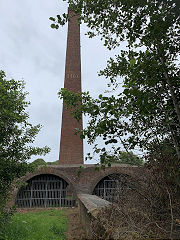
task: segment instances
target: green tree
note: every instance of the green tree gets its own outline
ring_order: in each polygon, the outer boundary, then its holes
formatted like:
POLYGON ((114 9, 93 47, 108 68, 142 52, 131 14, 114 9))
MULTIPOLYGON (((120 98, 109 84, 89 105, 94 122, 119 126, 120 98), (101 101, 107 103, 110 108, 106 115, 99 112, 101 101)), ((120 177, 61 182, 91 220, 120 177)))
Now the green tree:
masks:
POLYGON ((38 166, 37 167, 42 165, 46 165, 46 162, 43 160, 45 159, 39 158, 35 160, 31 163, 33 167, 34 166, 38 166))
POLYGON ((111 162, 113 163, 126 164, 133 165, 142 166, 144 164, 144 160, 143 162, 142 158, 139 157, 132 152, 133 151, 128 152, 122 151, 121 153, 114 158, 114 156, 112 156, 112 158, 111 162))
MULTIPOLYGON (((112 96, 100 95, 98 99, 92 99, 88 93, 84 93, 76 95, 64 89, 60 90, 60 95, 69 107, 75 108, 74 115, 78 120, 81 112, 88 115, 90 119, 88 126, 81 133, 82 138, 87 137, 90 144, 93 143, 98 136, 102 136, 106 145, 114 143, 116 145, 122 144, 126 150, 132 149, 136 147, 143 150, 150 151, 152 145, 164 142, 172 142, 172 146, 175 150, 176 158, 180 159, 180 98, 179 63, 178 59, 180 51, 180 2, 176 0, 105 0, 70 0, 67 1, 76 14, 80 13, 79 21, 86 23, 90 30, 87 34, 91 37, 99 35, 104 42, 104 45, 110 50, 115 48, 119 48, 119 54, 109 60, 105 69, 99 72, 111 81, 107 86, 111 86, 117 90, 120 84, 118 79, 123 79, 123 88, 125 89, 116 96, 112 96), (121 42, 126 41, 126 49, 121 49, 121 42), (78 101, 83 102, 79 110, 78 108, 78 101)), ((68 18, 66 14, 62 16, 58 15, 57 18, 49 18, 54 22, 52 26, 57 29, 60 25, 64 25, 68 18)), ((95 152, 101 152, 101 160, 104 161, 106 148, 97 149, 96 147, 95 152)), ((115 152, 121 151, 121 147, 117 146, 115 152)))
POLYGON ((59 160, 51 162, 47 162, 47 165, 58 165, 59 164, 59 160))
POLYGON ((59 160, 51 162, 47 162, 43 160, 45 159, 39 158, 35 160, 30 164, 33 166, 38 166, 36 167, 40 166, 44 165, 42 166, 51 165, 58 165, 59 160))
MULTIPOLYGON (((115 207, 115 212, 120 209, 117 215, 117 220, 111 219, 114 228, 116 222, 122 222, 124 227, 127 223, 122 214, 125 205, 125 214, 133 205, 133 210, 127 216, 135 220, 133 211, 139 214, 139 207, 142 208, 144 201, 145 205, 142 216, 146 216, 159 226, 157 231, 149 225, 145 233, 147 237, 150 232, 150 238, 165 238, 172 239, 178 238, 176 220, 179 213, 180 158, 180 73, 179 66, 180 44, 180 0, 69 0, 68 2, 76 14, 80 13, 80 22, 85 22, 90 29, 88 33, 89 37, 99 35, 108 49, 118 48, 119 52, 114 58, 110 58, 105 69, 99 73, 110 80, 109 86, 115 88, 117 93, 121 80, 124 89, 116 96, 100 95, 98 99, 92 99, 89 93, 75 94, 64 89, 60 90, 60 95, 69 107, 74 108, 74 115, 78 120, 81 112, 88 114, 90 119, 87 127, 81 133, 82 138, 87 137, 90 144, 102 135, 105 145, 116 146, 110 147, 95 148, 95 152, 100 154, 101 163, 111 160, 113 148, 117 156, 122 150, 118 145, 122 144, 127 151, 137 147, 145 151, 148 164, 144 175, 146 179, 139 179, 141 189, 138 193, 138 198, 134 198, 130 195, 129 207, 127 204, 127 198, 115 207), (158 234, 159 229, 163 230, 163 234, 158 234), (126 48, 121 47, 125 40, 126 48), (82 105, 77 104, 82 101, 82 105)), ((64 24, 69 16, 65 14, 52 19, 55 29, 64 24)), ((137 224, 130 221, 130 227, 127 232, 137 224)), ((146 229, 143 223, 141 233, 146 229)), ((106 210, 107 215, 114 215, 106 210)))
POLYGON ((3 219, 6 215, 5 207, 8 199, 8 194, 12 184, 15 184, 15 180, 25 175, 27 171, 31 171, 33 167, 26 162, 34 155, 41 155, 50 152, 48 147, 41 148, 32 146, 32 144, 41 127, 40 125, 34 126, 28 122, 29 116, 26 110, 29 104, 26 100, 27 92, 24 92, 24 81, 7 80, 4 72, 0 70, 0 225, 3 219))

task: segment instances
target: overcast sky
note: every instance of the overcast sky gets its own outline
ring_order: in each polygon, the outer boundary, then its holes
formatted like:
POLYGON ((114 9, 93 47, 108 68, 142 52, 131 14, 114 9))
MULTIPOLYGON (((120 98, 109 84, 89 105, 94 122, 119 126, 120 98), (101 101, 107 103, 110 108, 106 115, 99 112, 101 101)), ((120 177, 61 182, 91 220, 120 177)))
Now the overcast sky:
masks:
MULTIPOLYGON (((0 0, 0 37, 1 41, 0 48, 0 69, 5 71, 8 79, 13 78, 17 80, 25 79, 26 89, 29 93, 28 97, 32 105, 28 108, 31 123, 36 124, 40 123, 43 127, 34 144, 41 147, 46 145, 51 148, 51 152, 43 158, 47 161, 54 161, 58 159, 59 152, 60 134, 62 107, 62 102, 58 99, 57 94, 58 90, 63 87, 64 82, 65 60, 67 29, 67 25, 59 30, 54 30, 50 28, 50 24, 49 17, 54 16, 60 13, 67 12, 67 4, 60 0, 39 0, 35 1, 29 0, 0 0)), ((82 66, 82 87, 83 91, 89 91, 95 98, 106 89, 105 79, 97 77, 97 72, 104 67, 109 56, 113 54, 106 49, 98 38, 90 39, 84 35, 87 30, 85 25, 81 25, 81 44, 82 66)), ((91 151, 91 147, 84 141, 84 153, 91 151)), ((32 158, 32 160, 36 159, 37 157, 32 158)))

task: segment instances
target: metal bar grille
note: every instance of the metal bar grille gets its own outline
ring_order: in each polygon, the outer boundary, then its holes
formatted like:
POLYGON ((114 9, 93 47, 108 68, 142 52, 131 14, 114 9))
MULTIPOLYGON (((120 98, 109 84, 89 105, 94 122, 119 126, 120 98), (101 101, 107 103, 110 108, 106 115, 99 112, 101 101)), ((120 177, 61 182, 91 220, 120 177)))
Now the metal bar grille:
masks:
POLYGON ((98 184, 97 185, 95 189, 94 190, 94 194, 104 199, 112 202, 116 199, 117 195, 118 185, 118 181, 114 180, 105 180, 103 181, 98 184))
POLYGON ((26 186, 21 188, 17 196, 16 203, 16 205, 20 208, 26 208, 45 207, 43 208, 50 207, 70 207, 75 206, 75 200, 73 194, 68 191, 67 188, 68 185, 66 181, 56 176, 52 175, 40 175, 33 178, 29 181, 28 182, 26 186))
POLYGON ((102 179, 96 186, 93 192, 93 194, 99 196, 99 197, 111 202, 115 202, 119 200, 119 198, 125 190, 131 190, 132 188, 126 184, 122 183, 121 181, 113 179, 102 179))

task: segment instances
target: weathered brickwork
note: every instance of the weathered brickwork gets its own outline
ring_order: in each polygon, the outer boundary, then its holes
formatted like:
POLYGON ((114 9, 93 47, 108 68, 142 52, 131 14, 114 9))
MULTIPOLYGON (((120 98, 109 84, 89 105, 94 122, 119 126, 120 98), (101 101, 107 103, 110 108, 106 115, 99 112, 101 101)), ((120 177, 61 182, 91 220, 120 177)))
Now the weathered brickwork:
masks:
MULTIPOLYGON (((93 233, 92 226, 92 222, 96 220, 97 218, 97 216, 102 209, 111 205, 111 203, 94 195, 84 194, 79 194, 77 195, 78 199, 79 211, 80 215, 81 223, 86 233, 86 239, 94 239, 95 237, 95 235, 93 233)), ((107 231, 103 225, 100 226, 101 232, 102 230, 105 232, 107 231)))
MULTIPOLYGON (((64 88, 74 92, 81 92, 81 67, 80 44, 80 27, 77 22, 78 17, 73 11, 69 10, 69 15, 71 16, 70 20, 68 24, 68 32, 67 43, 66 58, 65 75, 64 88)), ((83 141, 78 135, 74 135, 75 128, 82 129, 82 119, 78 122, 70 115, 70 111, 66 109, 63 104, 62 124, 61 131, 60 153, 59 160, 59 164, 83 164, 83 141)))
MULTIPOLYGON (((82 166, 80 176, 78 173, 80 169, 80 165, 74 164, 75 165, 70 165, 60 166, 62 165, 52 166, 42 167, 38 169, 33 173, 30 173, 23 177, 23 181, 27 181, 33 177, 38 175, 45 174, 52 174, 60 177, 64 179, 69 185, 69 187, 75 195, 80 194, 92 194, 95 187, 100 180, 107 176, 111 174, 125 174, 131 176, 132 179, 136 177, 136 176, 143 175, 143 169, 139 167, 133 166, 115 164, 111 167, 104 170, 95 171, 95 169, 94 165, 81 165, 82 166)), ((13 195, 14 195, 13 199, 15 199, 18 191, 18 189, 16 189, 13 195)))

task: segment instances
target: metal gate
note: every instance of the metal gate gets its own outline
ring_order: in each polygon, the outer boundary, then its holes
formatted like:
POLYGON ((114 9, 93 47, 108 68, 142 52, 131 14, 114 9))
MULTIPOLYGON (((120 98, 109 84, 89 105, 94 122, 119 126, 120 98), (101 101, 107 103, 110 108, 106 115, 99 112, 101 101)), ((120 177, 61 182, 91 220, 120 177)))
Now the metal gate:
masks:
POLYGON ((93 192, 93 194, 99 196, 99 197, 111 202, 117 202, 122 195, 129 193, 129 190, 131 190, 134 188, 131 180, 128 176, 124 175, 116 174, 112 175, 110 175, 102 179, 96 186, 93 192))
POLYGON ((21 208, 31 208, 40 207, 44 208, 49 207, 70 207, 75 206, 75 200, 72 193, 70 193, 67 189, 68 185, 66 181, 56 176, 52 175, 40 175, 33 178, 28 181, 26 186, 22 187, 21 188, 17 196, 16 203, 17 206, 21 208))
POLYGON ((94 194, 108 201, 112 202, 116 200, 117 200, 118 195, 117 191, 119 190, 118 187, 118 181, 114 180, 105 180, 103 181, 96 186, 93 193, 94 194))

